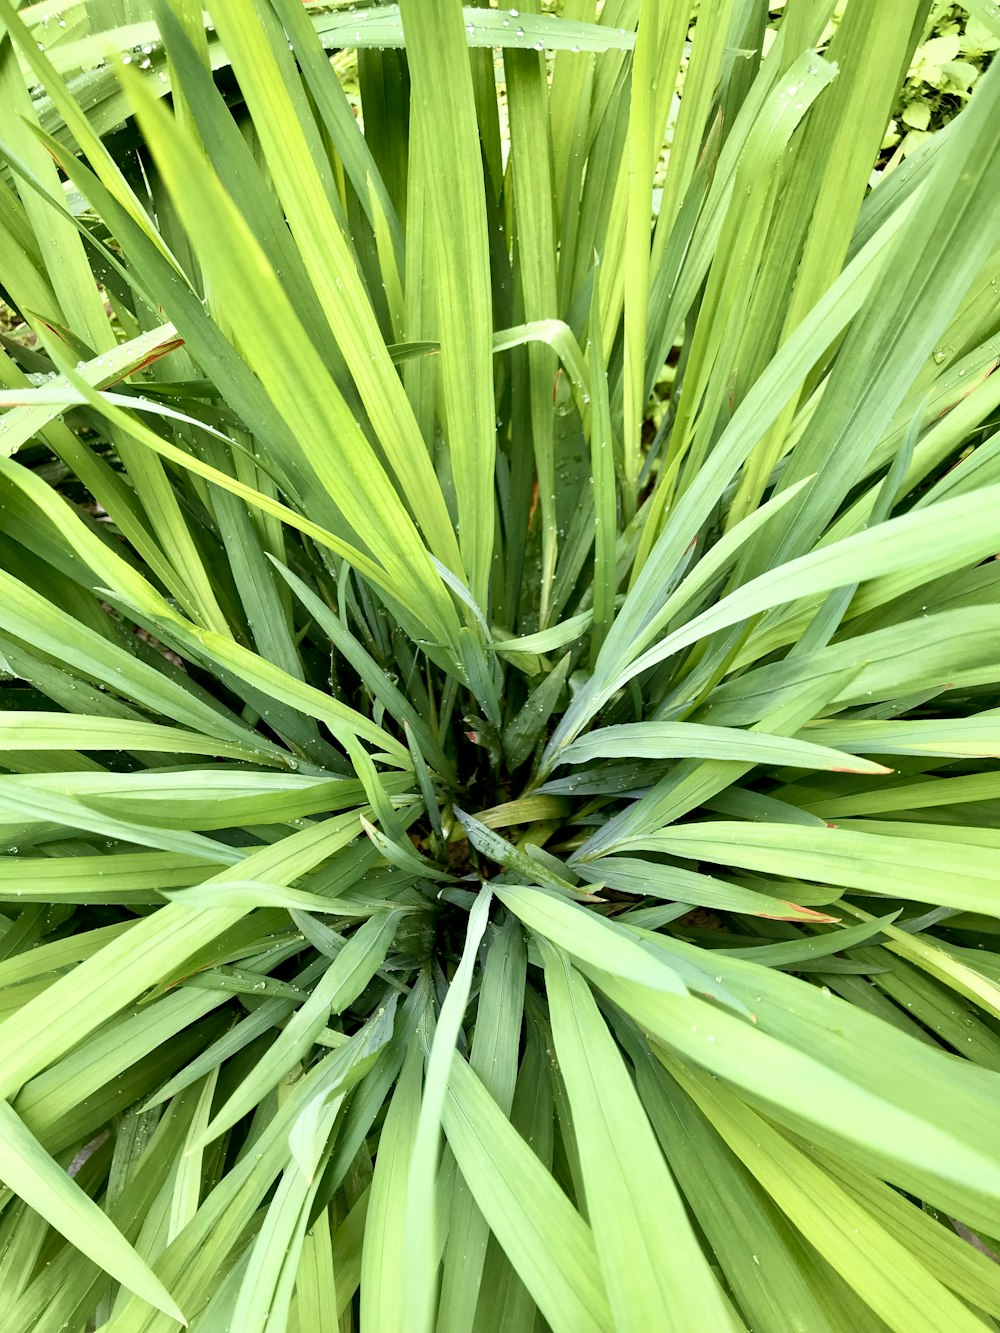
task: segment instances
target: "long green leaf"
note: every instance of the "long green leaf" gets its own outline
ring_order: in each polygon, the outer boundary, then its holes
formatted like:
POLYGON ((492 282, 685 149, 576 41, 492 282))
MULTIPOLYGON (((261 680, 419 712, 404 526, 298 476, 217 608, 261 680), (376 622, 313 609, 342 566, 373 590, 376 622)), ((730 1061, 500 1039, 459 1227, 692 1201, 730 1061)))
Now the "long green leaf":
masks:
POLYGON ((685 1214, 683 1204, 631 1081, 584 979, 570 967, 564 956, 547 946, 544 951, 546 980, 555 1044, 570 1100, 589 1213, 616 1328, 640 1333, 653 1327, 695 1333, 706 1328, 724 1329, 730 1324, 717 1284, 685 1214))
POLYGON ((140 1258, 105 1214, 44 1151, 6 1101, 0 1100, 0 1176, 6 1185, 22 1197, 76 1247, 138 1295, 181 1323, 186 1322, 178 1307, 163 1284, 140 1258))
POLYGON ((550 1175, 513 1128, 463 1060, 453 1063, 443 1121, 449 1145, 482 1213, 519 1272, 554 1333, 610 1333, 614 1326, 603 1284, 592 1233, 550 1175))

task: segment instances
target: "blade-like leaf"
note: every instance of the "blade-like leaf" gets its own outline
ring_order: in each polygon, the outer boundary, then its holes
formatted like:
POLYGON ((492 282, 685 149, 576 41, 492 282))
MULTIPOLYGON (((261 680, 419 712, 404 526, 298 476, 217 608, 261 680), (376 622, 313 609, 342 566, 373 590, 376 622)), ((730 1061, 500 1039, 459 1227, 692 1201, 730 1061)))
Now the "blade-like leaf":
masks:
POLYGON ((105 1214, 44 1151, 6 1101, 0 1100, 0 1176, 7 1187, 17 1193, 75 1246, 142 1298, 181 1323, 186 1323, 178 1307, 163 1284, 137 1254, 105 1214))

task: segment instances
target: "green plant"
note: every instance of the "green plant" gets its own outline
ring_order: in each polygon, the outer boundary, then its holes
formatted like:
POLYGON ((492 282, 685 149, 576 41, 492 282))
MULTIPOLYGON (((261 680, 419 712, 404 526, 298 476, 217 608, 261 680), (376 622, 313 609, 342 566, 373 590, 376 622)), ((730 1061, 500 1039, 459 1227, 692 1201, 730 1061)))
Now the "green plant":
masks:
POLYGON ((1000 44, 1000 36, 981 6, 966 7, 935 0, 928 23, 927 39, 917 46, 903 87, 899 106, 889 126, 884 147, 896 149, 889 161, 894 164, 913 151, 931 134, 948 122, 969 97, 972 88, 988 66, 1000 44))
POLYGON ((983 1333, 1000 1320, 1000 1101, 998 508, 1000 71, 988 69, 957 118, 869 193, 868 180, 929 9, 927 0, 850 0, 822 57, 816 52, 834 5, 788 0, 765 59, 759 55, 769 7, 754 0, 566 0, 561 16, 405 0, 396 7, 303 7, 298 0, 157 0, 150 9, 50 0, 22 12, 0 0, 0 280, 32 338, 4 337, 0 358, 0 763, 0 1205, 0 1308, 4 1333, 170 1333, 183 1313, 196 1333, 484 1333, 488 1330, 983 1333), (327 52, 357 48, 363 134, 327 52), (651 227, 654 175, 668 118, 673 136, 651 227), (645 407, 665 365, 669 393, 652 426, 645 407), (504 79, 510 141, 500 134, 497 74, 504 79))

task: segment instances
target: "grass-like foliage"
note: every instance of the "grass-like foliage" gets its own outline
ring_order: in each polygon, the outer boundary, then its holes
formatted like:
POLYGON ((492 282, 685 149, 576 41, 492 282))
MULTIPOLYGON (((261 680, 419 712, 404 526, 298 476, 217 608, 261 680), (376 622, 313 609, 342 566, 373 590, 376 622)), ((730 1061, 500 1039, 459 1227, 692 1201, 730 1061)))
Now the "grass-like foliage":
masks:
MULTIPOLYGON (((871 175, 929 0, 851 0, 820 56, 832 0, 787 0, 771 44, 762 0, 565 0, 562 14, 465 8, 456 0, 325 8, 295 0, 47 0, 26 10, 0 0, 0 283, 24 327, 0 347, 0 1306, 2 1333, 235 1333, 986 1333, 1000 1315, 1000 1010, 1000 525, 1000 68, 988 69, 953 122, 870 188, 871 175), (335 70, 357 48, 361 119, 335 70)), ((1000 34, 997 6, 980 3, 977 22, 1000 34)))

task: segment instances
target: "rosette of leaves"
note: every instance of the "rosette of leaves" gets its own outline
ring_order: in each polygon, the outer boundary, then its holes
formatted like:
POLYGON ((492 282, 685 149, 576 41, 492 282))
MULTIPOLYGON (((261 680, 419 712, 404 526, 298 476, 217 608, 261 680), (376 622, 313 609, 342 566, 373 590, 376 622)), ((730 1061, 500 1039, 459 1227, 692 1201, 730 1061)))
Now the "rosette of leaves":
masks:
POLYGON ((32 338, 5 338, 0 356, 0 848, 0 1308, 4 1333, 216 1333, 835 1332, 984 1333, 1000 1318, 1000 1098, 998 502, 1000 73, 989 69, 949 128, 869 192, 868 180, 926 14, 922 3, 851 0, 823 56, 816 53, 833 5, 790 0, 764 57, 765 3, 573 0, 557 15, 404 0, 399 8, 176 0, 138 7, 0 1, 0 280, 32 338), (335 73, 345 47, 358 50, 360 119, 335 73), (671 393, 654 432, 644 422, 648 394, 669 362, 671 393), (668 119, 673 134, 652 228, 654 177, 668 119))

